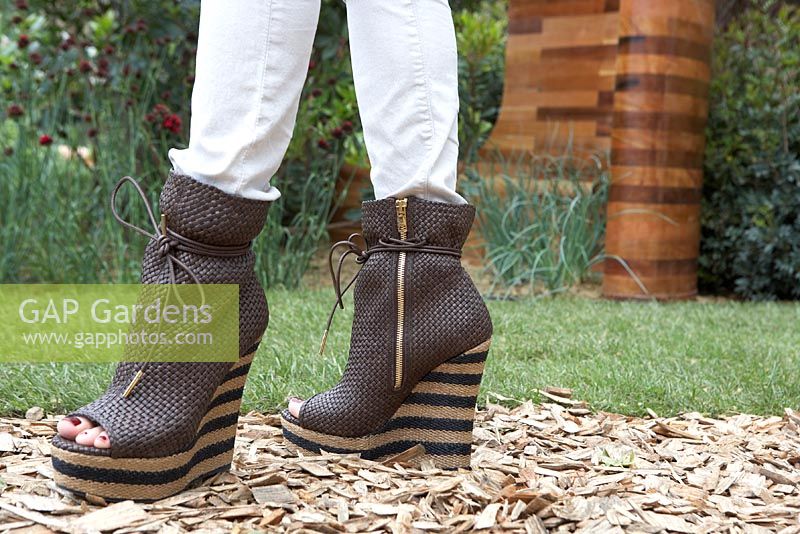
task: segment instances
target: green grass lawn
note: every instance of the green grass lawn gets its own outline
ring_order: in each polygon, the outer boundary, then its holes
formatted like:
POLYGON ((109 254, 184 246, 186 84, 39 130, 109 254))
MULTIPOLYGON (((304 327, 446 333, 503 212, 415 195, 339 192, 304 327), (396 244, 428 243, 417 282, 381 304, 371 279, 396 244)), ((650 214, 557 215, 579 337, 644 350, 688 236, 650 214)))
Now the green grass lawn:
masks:
MULTIPOLYGON (((716 414, 732 412, 779 414, 784 407, 800 407, 800 304, 705 303, 621 303, 569 297, 551 299, 489 302, 496 331, 482 390, 482 401, 491 392, 515 399, 538 398, 537 390, 549 386, 574 388, 574 397, 588 401, 595 409, 640 416, 649 407, 664 416, 690 410, 716 414)), ((245 410, 277 411, 288 395, 306 396, 335 384, 345 362, 352 305, 337 313, 324 357, 317 356, 318 343, 333 297, 331 290, 308 290, 291 292, 269 291, 272 320, 248 381, 245 410)), ((6 365, 0 368, 0 414, 21 413, 37 404, 50 411, 63 412, 89 401, 102 392, 111 372, 109 365, 6 365)))

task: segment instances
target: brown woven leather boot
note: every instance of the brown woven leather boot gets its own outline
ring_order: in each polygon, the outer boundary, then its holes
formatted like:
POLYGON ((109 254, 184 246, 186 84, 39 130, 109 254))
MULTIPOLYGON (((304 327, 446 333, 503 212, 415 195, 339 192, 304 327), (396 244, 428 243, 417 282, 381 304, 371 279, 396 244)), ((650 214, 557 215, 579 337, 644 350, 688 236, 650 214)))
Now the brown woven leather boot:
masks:
POLYGON ((146 203, 145 195, 133 179, 126 177, 117 185, 112 196, 112 208, 119 221, 151 237, 143 258, 141 279, 144 284, 190 283, 239 285, 239 360, 235 363, 144 363, 128 362, 119 364, 110 387, 102 397, 71 414, 89 419, 106 429, 112 446, 107 449, 86 447, 58 436, 53 439, 52 458, 56 483, 70 490, 111 499, 157 500, 177 493, 199 480, 229 468, 232 458, 241 397, 251 361, 269 321, 265 294, 254 274, 254 256, 250 244, 264 225, 270 203, 232 196, 185 176, 171 174, 159 198, 167 229, 161 228, 148 205, 153 231, 135 227, 119 218, 114 207, 116 194, 124 183, 132 184, 146 203))
MULTIPOLYGON (((379 459, 397 454, 420 443, 437 466, 449 468, 469 467, 475 404, 492 332, 492 323, 482 298, 460 263, 460 253, 474 218, 474 207, 426 201, 413 197, 406 199, 386 199, 363 203, 363 227, 367 250, 363 252, 352 238, 333 247, 348 246, 339 263, 351 252, 363 266, 357 277, 354 296, 355 311, 349 359, 341 381, 335 387, 304 402, 297 419, 286 410, 282 414, 284 436, 291 445, 307 452, 359 453, 366 459, 379 459)), ((330 267, 340 305, 341 297, 338 272, 330 267)))

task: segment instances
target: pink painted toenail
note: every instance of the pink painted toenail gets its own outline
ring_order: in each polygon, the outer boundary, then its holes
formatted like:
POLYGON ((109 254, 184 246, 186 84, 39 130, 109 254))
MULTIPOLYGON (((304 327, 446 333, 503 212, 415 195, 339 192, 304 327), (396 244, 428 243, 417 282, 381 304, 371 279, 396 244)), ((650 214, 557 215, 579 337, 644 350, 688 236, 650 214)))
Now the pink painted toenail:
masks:
POLYGON ((81 420, 77 417, 68 417, 67 420, 72 424, 75 426, 77 426, 81 424, 81 420))

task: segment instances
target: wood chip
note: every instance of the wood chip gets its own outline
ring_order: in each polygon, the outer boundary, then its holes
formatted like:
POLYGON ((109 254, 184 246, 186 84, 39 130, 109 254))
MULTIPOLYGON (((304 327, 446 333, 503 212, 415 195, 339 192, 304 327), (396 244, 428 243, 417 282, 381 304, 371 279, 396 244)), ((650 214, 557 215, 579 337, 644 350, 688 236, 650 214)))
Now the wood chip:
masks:
POLYGON ((496 525, 497 521, 496 522, 497 515, 502 505, 501 503, 493 503, 486 506, 477 518, 474 524, 474 529, 477 530, 492 528, 496 525))
POLYGON ((544 391, 549 394, 568 399, 572 397, 573 390, 568 388, 563 388, 547 386, 544 391))
POLYGON ((778 484, 795 485, 797 484, 797 481, 791 478, 785 474, 777 470, 761 467, 757 469, 759 473, 769 479, 778 484))
POLYGON ((276 415, 249 414, 241 416, 232 469, 197 488, 152 504, 117 503, 109 506, 98 497, 78 498, 54 486, 48 443, 58 419, 45 416, 41 421, 0 417, 0 530, 37 533, 106 531, 124 534, 139 532, 321 532, 335 534, 343 532, 512 532, 538 534, 549 532, 781 532, 796 532, 800 501, 800 414, 789 409, 780 417, 759 417, 743 414, 717 419, 693 412, 665 419, 652 412, 641 418, 594 412, 564 391, 548 388, 542 406, 526 400, 512 408, 491 404, 475 420, 473 470, 452 472, 435 469, 422 446, 414 447, 380 463, 335 454, 298 458, 286 448, 276 415))
POLYGON ((113 531, 145 522, 151 519, 150 515, 145 511, 142 505, 129 501, 122 501, 94 511, 74 519, 70 524, 71 529, 88 532, 97 531, 113 531))
POLYGON ((0 432, 0 452, 12 452, 16 451, 15 443, 13 437, 10 433, 6 432, 0 432))
POLYGON ((39 421, 43 419, 45 414, 44 415, 44 411, 41 407, 36 406, 29 408, 26 412, 25 419, 29 421, 39 421))
POLYGON ((301 462, 297 464, 305 471, 316 477, 331 477, 335 475, 324 465, 320 463, 312 462, 301 462))
POLYGON ((389 458, 384 461, 383 464, 391 466, 397 463, 405 463, 422 456, 426 453, 424 446, 419 443, 403 452, 389 458))
POLYGON ((257 503, 266 506, 281 506, 285 504, 292 504, 296 501, 296 497, 286 485, 282 485, 261 486, 252 489, 253 497, 257 503))
POLYGON ((692 434, 666 424, 664 422, 658 421, 655 428, 657 432, 667 436, 675 436, 697 441, 701 440, 700 438, 692 434))

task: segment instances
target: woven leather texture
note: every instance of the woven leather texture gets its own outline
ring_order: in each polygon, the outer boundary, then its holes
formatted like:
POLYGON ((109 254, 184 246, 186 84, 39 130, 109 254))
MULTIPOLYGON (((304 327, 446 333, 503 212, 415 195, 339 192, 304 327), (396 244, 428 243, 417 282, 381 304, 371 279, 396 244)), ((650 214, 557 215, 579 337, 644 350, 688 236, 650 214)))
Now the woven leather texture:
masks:
MULTIPOLYGON (((128 398, 122 396, 141 363, 127 362, 118 365, 111 384, 103 396, 72 414, 87 417, 105 428, 111 440, 111 449, 89 449, 61 439, 59 446, 67 445, 77 452, 109 455, 113 457, 159 457, 174 454, 191 446, 199 423, 205 413, 215 390, 232 364, 226 362, 210 363, 147 363, 141 380, 128 398)), ((161 194, 161 211, 167 214, 168 227, 187 237, 209 244, 227 246, 245 244, 255 238, 265 221, 269 203, 231 196, 217 189, 197 182, 185 176, 171 174, 161 194)), ((243 255, 231 257, 207 256, 178 250, 173 254, 189 267, 202 284, 224 283, 239 284, 239 357, 258 342, 268 325, 268 311, 265 295, 254 273, 254 254, 250 251, 243 255)), ((151 240, 145 250, 141 278, 143 284, 169 284, 168 268, 164 257, 159 254, 157 240, 151 240)), ((181 269, 174 272, 177 284, 190 283, 190 276, 181 269)))
MULTIPOLYGON (((397 315, 397 252, 387 251, 374 253, 364 265, 354 288, 354 318, 348 362, 340 382, 329 391, 314 396, 304 403, 300 415, 300 425, 310 430, 343 437, 358 437, 377 431, 386 423, 420 380, 437 366, 489 339, 492 333, 491 319, 481 296, 457 257, 423 252, 408 253, 406 258, 405 291, 405 371, 402 389, 395 391, 393 385, 397 315)), ((410 197, 407 210, 408 238, 423 238, 428 245, 455 248, 463 247, 476 212, 472 206, 432 202, 410 197)), ((362 228, 368 247, 375 246, 381 238, 398 238, 394 198, 363 203, 362 228)))
POLYGON ((259 234, 263 226, 269 206, 268 202, 232 196, 212 186, 200 183, 189 177, 172 172, 161 194, 159 204, 161 213, 166 215, 171 229, 184 236, 211 245, 233 246, 250 242, 259 234))

